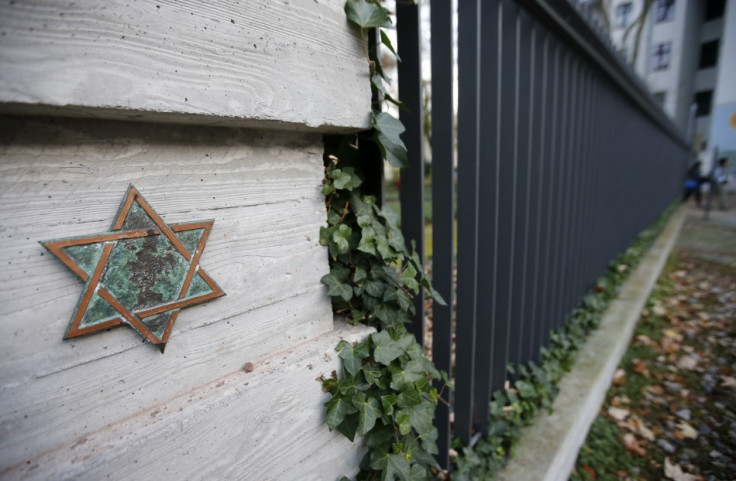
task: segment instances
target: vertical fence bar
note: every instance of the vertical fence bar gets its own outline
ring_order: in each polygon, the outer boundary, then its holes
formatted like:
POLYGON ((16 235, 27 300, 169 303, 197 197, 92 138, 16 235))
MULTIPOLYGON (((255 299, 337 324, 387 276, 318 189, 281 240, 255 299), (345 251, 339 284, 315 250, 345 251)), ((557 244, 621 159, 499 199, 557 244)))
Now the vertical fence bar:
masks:
MULTIPOLYGON (((406 128, 403 139, 408 151, 409 166, 401 171, 401 188, 400 192, 402 225, 402 231, 407 242, 414 242, 420 258, 424 260, 424 167, 423 144, 423 111, 419 14, 418 5, 411 2, 397 2, 396 11, 398 53, 402 60, 398 65, 399 85, 399 95, 406 108, 400 110, 400 119, 406 128)), ((415 336, 419 342, 423 344, 424 334, 424 294, 422 290, 413 299, 415 310, 413 321, 408 328, 415 336)))
POLYGON ((477 178, 478 185, 477 196, 478 207, 476 228, 477 258, 476 333, 474 355, 475 374, 473 392, 473 402, 472 425, 476 432, 485 433, 488 421, 489 405, 491 394, 492 356, 495 349, 493 316, 495 289, 494 277, 496 268, 494 255, 496 241, 495 226, 496 218, 495 203, 498 190, 496 186, 497 179, 496 164, 498 129, 499 122, 498 91, 501 73, 498 66, 499 58, 499 14, 500 2, 494 0, 482 2, 480 14, 481 34, 480 78, 479 117, 480 133, 477 178))
POLYGON ((479 145, 480 58, 481 51, 480 36, 481 0, 458 0, 458 69, 460 73, 458 84, 458 199, 457 314, 456 337, 457 341, 455 378, 456 382, 454 409, 454 435, 467 445, 470 441, 472 429, 473 397, 475 370, 474 364, 476 331, 477 265, 478 248, 477 233, 479 145))
POLYGON ((517 73, 516 138, 517 151, 516 155, 515 212, 515 241, 514 260, 515 272, 513 277, 511 337, 509 360, 515 368, 526 361, 523 351, 523 342, 529 338, 530 321, 525 305, 528 299, 528 280, 530 228, 530 199, 531 169, 530 165, 532 137, 530 112, 534 94, 531 84, 531 67, 533 38, 531 28, 531 20, 523 10, 518 10, 516 22, 516 69, 517 73))
POLYGON ((568 146, 567 150, 568 166, 566 178, 566 199, 565 234, 563 238, 563 244, 565 248, 563 259, 563 270, 560 275, 564 282, 562 300, 563 322, 569 320, 571 311, 574 306, 574 302, 578 287, 574 284, 573 269, 575 251, 574 246, 576 241, 574 227, 575 209, 577 158, 577 141, 580 127, 578 114, 580 102, 579 97, 579 91, 580 87, 578 75, 578 62, 576 57, 571 57, 570 70, 570 113, 569 117, 570 129, 568 133, 568 146))
POLYGON ((546 230, 547 220, 544 215, 547 197, 545 177, 547 173, 547 148, 549 137, 547 130, 549 87, 549 35, 537 29, 537 39, 535 71, 538 78, 535 98, 539 98, 539 104, 537 116, 538 120, 535 138, 535 147, 536 179, 534 192, 536 192, 537 202, 535 211, 536 215, 536 240, 534 250, 534 284, 532 292, 533 301, 534 337, 534 347, 530 346, 530 358, 539 363, 541 353, 538 347, 545 345, 543 300, 544 284, 544 252, 547 241, 546 230))
MULTIPOLYGON (((452 1, 448 0, 431 0, 432 86, 432 156, 433 268, 434 288, 445 298, 446 306, 433 303, 433 328, 432 355, 435 366, 441 370, 451 373, 453 284, 454 274, 454 216, 455 212, 454 191, 455 176, 453 152, 454 148, 453 69, 452 1)), ((450 407, 439 402, 434 423, 438 430, 438 451, 437 460, 441 467, 447 468, 449 464, 450 430, 450 407)), ((450 392, 445 390, 444 398, 450 399, 450 392)))
POLYGON ((563 255, 565 248, 563 241, 564 237, 565 202, 567 190, 565 186, 568 160, 567 155, 567 135, 570 128, 569 121, 569 63, 570 59, 568 47, 564 45, 561 50, 559 97, 560 107, 558 111, 559 133, 558 149, 556 153, 557 159, 554 188, 556 192, 553 221, 555 226, 553 264, 552 273, 555 280, 553 284, 551 293, 552 299, 552 326, 555 330, 562 324, 564 313, 562 309, 561 296, 563 282, 559 282, 561 270, 564 266, 563 255))
POLYGON ((513 283, 514 221, 514 200, 516 152, 516 106, 517 100, 516 63, 516 16, 518 7, 509 0, 500 0, 499 30, 499 79, 497 127, 496 141, 497 149, 495 159, 495 181, 492 185, 496 188, 495 204, 492 212, 495 216, 494 245, 494 258, 495 272, 493 283, 493 315, 491 391, 503 389, 507 376, 506 370, 508 358, 511 315, 511 299, 513 283))
POLYGON ((559 121, 558 117, 560 72, 560 50, 558 42, 548 44, 548 67, 549 71, 548 84, 548 109, 545 122, 550 130, 545 140, 545 149, 547 160, 547 175, 544 180, 544 184, 546 192, 546 212, 544 258, 544 266, 542 282, 542 301, 540 305, 543 318, 542 325, 542 346, 548 346, 550 338, 550 332, 553 328, 552 293, 554 283, 553 264, 554 246, 553 237, 555 230, 555 225, 553 217, 556 191, 554 179, 557 173, 556 149, 559 121))

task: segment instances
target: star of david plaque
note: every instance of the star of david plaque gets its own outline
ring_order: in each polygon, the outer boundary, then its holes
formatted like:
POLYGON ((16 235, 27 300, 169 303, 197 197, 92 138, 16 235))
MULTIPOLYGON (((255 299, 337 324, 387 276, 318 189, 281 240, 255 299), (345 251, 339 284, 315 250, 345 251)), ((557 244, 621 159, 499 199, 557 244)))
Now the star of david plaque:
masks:
POLYGON ((208 220, 176 224, 166 224, 134 186, 130 185, 109 232, 92 235, 45 241, 40 243, 84 281, 85 285, 66 332, 64 340, 126 324, 131 327, 147 340, 159 347, 163 352, 178 314, 182 308, 223 296, 224 292, 198 263, 215 220, 208 220))

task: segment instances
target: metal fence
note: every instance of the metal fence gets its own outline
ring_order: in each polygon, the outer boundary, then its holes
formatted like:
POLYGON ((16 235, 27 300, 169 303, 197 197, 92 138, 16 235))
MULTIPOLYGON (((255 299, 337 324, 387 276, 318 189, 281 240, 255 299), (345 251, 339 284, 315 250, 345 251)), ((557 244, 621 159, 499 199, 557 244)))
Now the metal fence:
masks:
MULTIPOLYGON (((684 138, 606 41, 590 27, 583 12, 565 0, 458 0, 458 29, 453 34, 451 1, 431 0, 432 111, 433 274, 435 286, 448 302, 448 307, 433 307, 433 360, 440 369, 455 373, 456 386, 450 408, 440 405, 436 422, 440 432, 440 463, 446 465, 450 436, 469 442, 473 433, 487 432, 491 393, 504 387, 508 366, 539 359, 540 348, 549 344, 550 331, 559 326, 616 256, 678 196, 690 154, 684 138), (453 163, 454 135, 452 52, 453 35, 457 35, 458 61, 457 166, 453 163), (453 333, 456 337, 456 361, 452 363, 453 333), (455 222, 457 226, 457 247, 453 246, 455 222), (454 425, 451 430, 449 412, 454 412, 454 425), (456 314, 451 307, 456 296, 456 314)), ((422 209, 423 175, 418 7, 411 2, 397 2, 400 94, 409 111, 402 113, 412 169, 402 173, 402 221, 406 238, 422 245, 425 218, 422 209)), ((413 328, 419 339, 423 339, 423 315, 421 298, 413 328)))

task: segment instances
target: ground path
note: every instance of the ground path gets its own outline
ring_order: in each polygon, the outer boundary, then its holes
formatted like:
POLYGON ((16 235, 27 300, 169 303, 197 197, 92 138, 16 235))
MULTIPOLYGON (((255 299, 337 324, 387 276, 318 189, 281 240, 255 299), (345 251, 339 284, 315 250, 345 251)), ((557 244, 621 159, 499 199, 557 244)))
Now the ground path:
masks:
POLYGON ((675 249, 650 298, 637 326, 630 348, 622 360, 604 404, 581 451, 571 480, 635 480, 668 479, 683 481, 736 480, 736 214, 735 199, 731 199, 731 210, 706 212, 691 208, 675 249))

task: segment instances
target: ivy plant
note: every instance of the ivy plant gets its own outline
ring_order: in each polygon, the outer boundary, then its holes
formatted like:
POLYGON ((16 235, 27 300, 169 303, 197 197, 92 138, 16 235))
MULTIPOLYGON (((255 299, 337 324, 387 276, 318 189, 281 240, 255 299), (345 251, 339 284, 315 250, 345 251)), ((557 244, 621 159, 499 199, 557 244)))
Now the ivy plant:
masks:
MULTIPOLYGON (((428 480, 438 469, 434 457, 437 453, 437 431, 433 424, 436 405, 442 400, 433 381, 448 379, 424 355, 423 348, 406 328, 415 310, 412 299, 422 289, 426 289, 436 302, 445 303, 432 286, 413 245, 409 250, 398 226, 396 213, 378 205, 375 197, 362 192, 363 174, 358 146, 365 141, 374 143, 383 158, 396 167, 407 166, 407 149, 400 137, 405 128, 398 119, 383 111, 372 115, 372 129, 357 136, 329 136, 325 138, 325 178, 322 189, 327 207, 327 226, 321 229, 319 241, 329 249, 330 273, 321 278, 333 303, 333 310, 356 323, 365 323, 377 331, 358 343, 341 342, 335 347, 342 361, 341 370, 322 380, 323 389, 331 395, 326 405, 326 419, 329 430, 337 430, 352 441, 357 434, 363 436, 367 451, 361 463, 358 480, 428 480)), ((359 27, 364 36, 367 28, 392 28, 389 13, 378 1, 348 0, 345 5, 346 17, 359 27)), ((373 90, 385 100, 400 104, 386 92, 386 77, 375 52, 370 52, 373 90)), ((381 43, 396 54, 387 35, 381 31, 381 43)))
MULTIPOLYGON (((329 154, 323 191, 326 195, 328 226, 321 228, 320 242, 328 247, 331 269, 322 279, 332 300, 334 311, 358 323, 364 323, 376 328, 376 332, 361 342, 353 344, 341 341, 336 348, 342 361, 341 374, 323 379, 323 388, 332 395, 327 404, 327 423, 330 430, 336 429, 352 441, 356 434, 364 436, 368 452, 363 460, 358 479, 405 480, 428 479, 435 462, 437 431, 433 424, 435 409, 440 396, 432 381, 446 379, 424 355, 423 348, 405 327, 414 312, 413 298, 423 287, 439 302, 444 302, 433 288, 416 252, 407 248, 394 213, 377 205, 374 197, 360 193, 361 178, 353 166, 344 167, 337 156, 329 154)), ((350 154, 341 154, 343 158, 350 158, 350 154)))

